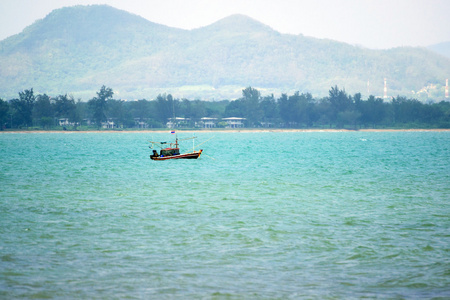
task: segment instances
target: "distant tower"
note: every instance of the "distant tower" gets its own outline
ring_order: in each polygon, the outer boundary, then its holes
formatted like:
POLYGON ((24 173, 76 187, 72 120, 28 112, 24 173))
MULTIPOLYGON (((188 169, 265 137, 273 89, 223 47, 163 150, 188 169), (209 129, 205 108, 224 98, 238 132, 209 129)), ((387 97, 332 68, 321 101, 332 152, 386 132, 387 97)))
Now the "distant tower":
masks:
POLYGON ((445 95, 445 98, 448 98, 449 96, 449 90, 448 83, 448 79, 446 79, 445 95))
POLYGON ((387 99, 387 80, 388 79, 384 78, 384 99, 387 99))

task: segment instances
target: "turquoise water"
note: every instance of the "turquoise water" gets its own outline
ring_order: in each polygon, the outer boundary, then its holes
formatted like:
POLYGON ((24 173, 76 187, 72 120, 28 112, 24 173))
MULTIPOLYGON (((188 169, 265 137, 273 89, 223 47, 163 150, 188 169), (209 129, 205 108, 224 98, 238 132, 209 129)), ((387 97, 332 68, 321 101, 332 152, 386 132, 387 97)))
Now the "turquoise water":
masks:
POLYGON ((197 144, 215 136, 203 146, 204 154, 199 160, 150 161, 147 140, 163 141, 171 137, 169 133, 3 133, 0 139, 0 299, 28 298, 85 299, 135 298, 170 299, 279 299, 406 298, 411 299, 450 298, 450 132, 355 132, 197 133, 197 144))

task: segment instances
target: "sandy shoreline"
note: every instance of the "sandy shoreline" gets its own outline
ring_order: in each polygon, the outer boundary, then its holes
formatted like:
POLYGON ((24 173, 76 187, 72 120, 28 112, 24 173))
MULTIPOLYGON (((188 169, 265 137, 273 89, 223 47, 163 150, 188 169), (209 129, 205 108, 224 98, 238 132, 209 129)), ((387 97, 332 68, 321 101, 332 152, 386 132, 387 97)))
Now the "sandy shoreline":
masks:
MULTIPOLYGON (((360 129, 356 130, 340 129, 231 129, 203 130, 177 130, 178 133, 247 133, 280 132, 450 132, 450 129, 360 129)), ((73 133, 170 133, 170 129, 165 130, 161 129, 156 130, 129 130, 131 131, 123 130, 99 130, 77 131, 60 131, 32 130, 0 131, 0 134, 5 133, 68 133, 66 134, 73 133)))

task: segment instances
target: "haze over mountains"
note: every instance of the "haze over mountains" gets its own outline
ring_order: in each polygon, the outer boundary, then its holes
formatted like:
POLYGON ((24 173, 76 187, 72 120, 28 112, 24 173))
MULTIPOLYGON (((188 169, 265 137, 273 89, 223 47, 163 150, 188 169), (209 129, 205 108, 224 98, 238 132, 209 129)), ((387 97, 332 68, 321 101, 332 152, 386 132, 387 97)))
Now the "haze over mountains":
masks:
POLYGON ((437 100, 443 100, 445 79, 450 77, 450 58, 445 56, 448 51, 448 43, 433 49, 405 47, 386 50, 372 50, 330 40, 318 39, 301 35, 282 34, 259 22, 243 15, 233 15, 202 28, 191 30, 178 29, 154 23, 135 15, 104 5, 69 7, 53 11, 47 17, 32 24, 21 33, 0 41, 0 98, 9 99, 24 89, 34 88, 35 92, 53 95, 69 93, 86 101, 103 85, 113 88, 116 99, 153 99, 160 93, 170 93, 177 97, 185 97, 189 99, 233 99, 241 96, 241 90, 248 86, 259 89, 263 95, 271 93, 311 92, 315 97, 327 96, 329 88, 336 85, 351 94, 360 92, 364 95, 383 96, 384 78, 387 78, 389 96, 403 95, 420 98, 425 94, 437 100))

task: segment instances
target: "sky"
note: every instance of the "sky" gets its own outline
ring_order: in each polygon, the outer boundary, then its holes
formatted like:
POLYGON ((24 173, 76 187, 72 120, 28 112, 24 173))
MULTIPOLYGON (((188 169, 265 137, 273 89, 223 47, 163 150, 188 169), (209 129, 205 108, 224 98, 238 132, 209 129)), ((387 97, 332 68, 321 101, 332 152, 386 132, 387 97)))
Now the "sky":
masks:
POLYGON ((153 22, 183 29, 193 29, 209 25, 232 14, 243 14, 269 26, 280 33, 297 34, 319 38, 325 38, 373 49, 385 49, 404 46, 427 46, 450 40, 450 0, 0 0, 0 40, 21 32, 26 27, 49 14, 52 10, 63 7, 78 5, 105 4, 143 17, 153 22))

